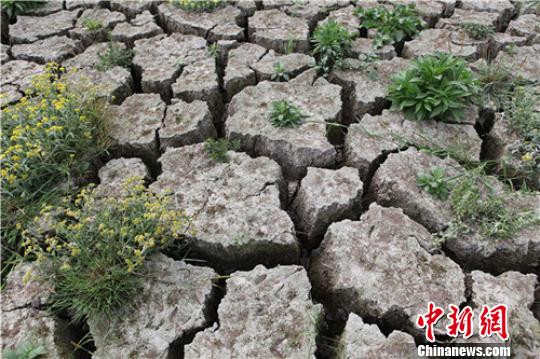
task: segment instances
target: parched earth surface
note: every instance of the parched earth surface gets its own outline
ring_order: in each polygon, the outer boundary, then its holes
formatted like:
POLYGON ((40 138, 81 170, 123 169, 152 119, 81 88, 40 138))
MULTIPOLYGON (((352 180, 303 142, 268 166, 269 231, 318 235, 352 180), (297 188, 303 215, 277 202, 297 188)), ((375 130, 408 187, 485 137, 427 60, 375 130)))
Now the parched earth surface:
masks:
MULTIPOLYGON (((386 95, 391 76, 407 68, 414 58, 444 50, 468 61, 474 70, 485 59, 512 67, 514 73, 537 87, 540 76, 540 12, 507 0, 357 1, 359 6, 391 8, 399 3, 416 3, 425 28, 412 39, 376 50, 380 58, 365 68, 357 57, 372 51, 374 32, 360 31, 353 2, 344 0, 280 1, 231 1, 209 13, 187 12, 165 1, 52 1, 7 25, 2 16, 1 73, 1 108, 14 104, 28 91, 32 76, 43 71, 47 61, 62 63, 70 84, 89 79, 112 105, 107 121, 112 143, 110 156, 99 172, 98 196, 123 197, 122 181, 134 175, 144 178, 151 192, 174 195, 174 205, 191 215, 196 234, 185 240, 191 262, 182 254, 157 254, 147 262, 149 277, 129 314, 106 321, 94 317, 76 325, 47 312, 52 285, 46 281, 23 281, 43 270, 30 263, 18 265, 8 276, 2 294, 2 349, 26 342, 42 342, 47 348, 47 358, 90 357, 73 350, 82 337, 95 358, 396 358, 416 356, 415 346, 425 342, 424 333, 414 323, 432 301, 441 307, 471 305, 478 317, 481 305, 507 304, 511 348, 516 358, 537 358, 540 351, 540 226, 529 226, 510 238, 495 241, 475 229, 463 237, 441 240, 435 235, 449 227, 453 217, 451 205, 430 195, 415 184, 417 174, 440 166, 452 177, 461 174, 466 164, 489 160, 499 165, 507 159, 513 176, 522 177, 533 190, 540 190, 539 176, 519 173, 511 146, 515 136, 493 108, 470 107, 461 122, 408 121, 401 113, 391 111, 386 95), (315 68, 310 37, 315 27, 333 19, 353 34, 353 45, 344 66, 322 77, 315 68), (305 118, 298 128, 273 128, 268 115, 273 102, 284 100, 296 105, 305 118), (109 48, 109 38, 134 51, 132 66, 99 69, 100 58, 109 48), (221 137, 237 144, 224 163, 213 161, 202 143, 221 137), (489 40, 473 40, 461 27, 464 22, 492 26, 496 31, 489 40), (103 27, 93 32, 84 27, 84 18, 98 19, 103 27), (283 83, 272 74, 278 65, 289 80, 283 83)), ((540 196, 537 192, 504 203, 540 214, 540 196)), ((448 345, 443 320, 434 328, 440 345, 448 345)), ((493 176, 490 186, 501 192, 506 185, 493 176)), ((477 332, 465 342, 486 342, 477 332)))

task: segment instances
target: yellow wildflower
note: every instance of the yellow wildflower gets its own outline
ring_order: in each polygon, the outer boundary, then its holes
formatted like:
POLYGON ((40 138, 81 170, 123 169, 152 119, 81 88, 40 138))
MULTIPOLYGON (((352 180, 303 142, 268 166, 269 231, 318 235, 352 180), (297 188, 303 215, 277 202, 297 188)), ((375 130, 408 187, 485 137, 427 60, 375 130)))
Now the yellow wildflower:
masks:
POLYGON ((23 284, 25 284, 25 285, 31 280, 32 276, 32 268, 28 268, 25 273, 24 277, 23 278, 23 284))
POLYGON ((533 157, 531 153, 528 152, 524 154, 521 159, 526 162, 534 160, 533 159, 533 157))

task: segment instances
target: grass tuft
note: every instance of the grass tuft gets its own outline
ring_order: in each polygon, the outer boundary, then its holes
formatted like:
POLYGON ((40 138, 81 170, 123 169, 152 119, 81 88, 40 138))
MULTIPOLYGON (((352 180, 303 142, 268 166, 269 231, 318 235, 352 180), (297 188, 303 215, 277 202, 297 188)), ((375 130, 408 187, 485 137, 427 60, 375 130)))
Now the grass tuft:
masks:
POLYGON ((82 19, 82 25, 86 30, 91 31, 95 31, 100 29, 103 28, 103 24, 100 20, 86 17, 82 19))
POLYGON ((108 48, 103 54, 99 54, 99 63, 94 67, 100 71, 105 71, 110 69, 116 66, 120 66, 125 68, 129 68, 131 66, 134 55, 134 50, 124 47, 119 43, 112 41, 108 43, 108 48))
POLYGON ((205 141, 204 147, 206 151, 210 157, 214 162, 223 163, 229 162, 229 158, 227 153, 230 149, 234 151, 240 149, 240 142, 236 140, 237 141, 230 141, 226 139, 216 139, 210 138, 205 141))

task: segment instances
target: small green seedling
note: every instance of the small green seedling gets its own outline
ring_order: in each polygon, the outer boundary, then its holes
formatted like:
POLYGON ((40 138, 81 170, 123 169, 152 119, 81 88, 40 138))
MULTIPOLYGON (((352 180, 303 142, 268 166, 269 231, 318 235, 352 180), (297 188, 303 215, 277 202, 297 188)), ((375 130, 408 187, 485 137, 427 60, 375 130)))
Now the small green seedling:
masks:
POLYGON ((301 112, 299 108, 285 100, 280 101, 273 101, 270 113, 270 118, 271 122, 274 127, 283 128, 294 128, 300 126, 302 119, 306 117, 301 112))
POLYGON ((470 22, 464 22, 460 27, 473 39, 478 40, 482 40, 486 39, 491 36, 494 35, 495 31, 492 26, 489 26, 481 24, 470 22))
POLYGON ((447 178, 445 169, 438 167, 434 167, 430 169, 430 173, 420 173, 417 177, 416 184, 424 190, 436 198, 444 201, 448 199, 450 190, 449 179, 447 178))
POLYGON ((231 141, 223 138, 217 139, 210 138, 205 141, 204 146, 207 153, 214 162, 223 163, 229 162, 229 157, 227 153, 230 149, 234 151, 240 149, 240 141, 237 140, 231 141))
POLYGON ((210 44, 207 49, 208 53, 215 59, 218 58, 219 54, 219 49, 217 45, 217 43, 212 43, 214 44, 210 44))
POLYGON ((291 38, 289 38, 285 44, 284 47, 284 52, 285 54, 289 54, 294 53, 294 49, 295 45, 294 40, 291 38))
POLYGON ((363 53, 358 56, 358 60, 360 61, 360 67, 359 65, 360 70, 363 70, 368 76, 370 80, 374 81, 378 79, 379 75, 375 68, 374 69, 373 63, 380 59, 380 58, 376 53, 372 52, 367 52, 369 53, 363 53))
POLYGON ((128 68, 131 66, 134 55, 135 55, 134 50, 122 46, 116 42, 109 42, 107 50, 103 54, 99 54, 99 63, 94 67, 100 71, 105 71, 117 66, 128 68))
POLYGON ((290 78, 286 71, 285 67, 280 63, 278 63, 273 67, 273 72, 271 76, 271 80, 280 82, 283 81, 289 81, 290 78))
POLYGON ((507 45, 504 51, 511 55, 514 55, 516 53, 517 45, 514 43, 507 45))
POLYGON ((89 31, 96 31, 102 28, 103 28, 103 24, 100 20, 86 17, 82 19, 82 24, 85 29, 89 31))

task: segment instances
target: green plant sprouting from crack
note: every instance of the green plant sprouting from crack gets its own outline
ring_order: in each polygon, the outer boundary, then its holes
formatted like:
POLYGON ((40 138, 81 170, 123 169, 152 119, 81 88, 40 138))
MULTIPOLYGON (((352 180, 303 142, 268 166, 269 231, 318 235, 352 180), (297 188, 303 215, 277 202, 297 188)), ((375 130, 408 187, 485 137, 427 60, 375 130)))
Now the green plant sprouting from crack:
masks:
POLYGON ((408 38, 412 38, 422 27, 421 21, 418 15, 414 3, 407 5, 398 5, 394 8, 390 10, 385 7, 381 6, 373 8, 364 8, 360 6, 355 9, 355 14, 360 20, 360 27, 368 30, 376 30, 373 43, 373 47, 377 49, 389 44, 398 43, 408 38))
POLYGON ((225 3, 223 0, 169 0, 173 5, 183 10, 191 12, 211 12, 220 7, 225 3))
POLYGON ((531 210, 523 210, 511 204, 514 200, 518 200, 518 194, 504 190, 498 190, 492 184, 495 179, 486 175, 484 165, 475 169, 466 171, 456 179, 448 199, 453 212, 454 218, 444 236, 459 236, 473 232, 477 232, 484 236, 497 239, 511 238, 520 230, 531 225, 540 223, 540 217, 531 210))
POLYGON ((271 76, 271 80, 280 82, 283 81, 289 81, 290 78, 285 68, 282 64, 278 62, 273 68, 273 72, 271 76))
POLYGON ((517 81, 512 74, 510 69, 500 64, 492 63, 491 64, 485 63, 480 65, 476 73, 477 82, 480 89, 479 105, 484 106, 492 104, 498 109, 502 108, 511 98, 514 87, 517 81))
POLYGON ((376 69, 376 66, 373 66, 375 62, 379 60, 380 58, 376 53, 372 52, 363 53, 358 56, 359 64, 359 70, 364 71, 367 75, 370 80, 375 81, 380 77, 376 69))
POLYGON ((515 89, 511 99, 504 108, 503 120, 507 122, 511 130, 518 136, 519 140, 511 143, 509 147, 511 152, 518 154, 522 161, 522 168, 525 172, 540 173, 540 112, 535 111, 540 102, 539 96, 532 88, 521 86, 515 89))
POLYGON ((279 101, 273 101, 270 112, 270 120, 273 126, 279 128, 294 128, 300 126, 302 121, 306 116, 302 114, 299 108, 285 100, 279 101))
POLYGON ((480 24, 472 22, 463 22, 460 26, 472 39, 479 40, 484 40, 494 35, 495 31, 493 27, 488 25, 480 24))
POLYGON ((351 35, 346 28, 334 20, 331 20, 321 25, 317 26, 313 34, 311 41, 314 45, 312 54, 316 57, 317 61, 316 68, 326 74, 330 72, 332 68, 341 66, 344 57, 351 46, 352 39, 351 35))
POLYGON ((240 141, 236 140, 230 141, 224 138, 216 139, 210 138, 205 141, 204 145, 204 149, 212 160, 212 161, 220 163, 225 163, 229 162, 228 151, 232 150, 234 151, 240 149, 240 141))
POLYGON ((420 187, 425 191, 429 193, 436 198, 440 200, 447 200, 449 195, 450 189, 450 181, 451 179, 447 177, 445 169, 440 167, 433 167, 428 174, 423 172, 418 174, 416 180, 416 184, 420 187))
POLYGON ((96 19, 88 17, 85 17, 81 19, 82 23, 82 25, 86 30, 91 31, 96 31, 103 28, 103 23, 98 19, 96 19))
POLYGON ((217 43, 212 43, 214 44, 210 44, 207 48, 207 53, 215 59, 217 59, 219 56, 219 49, 217 43))
POLYGON ((117 42, 112 41, 108 43, 108 48, 103 54, 99 54, 99 63, 95 65, 95 68, 100 71, 105 71, 117 66, 128 68, 131 66, 134 55, 135 55, 134 50, 127 48, 121 44, 117 42))

